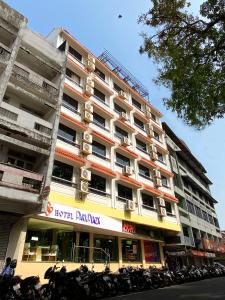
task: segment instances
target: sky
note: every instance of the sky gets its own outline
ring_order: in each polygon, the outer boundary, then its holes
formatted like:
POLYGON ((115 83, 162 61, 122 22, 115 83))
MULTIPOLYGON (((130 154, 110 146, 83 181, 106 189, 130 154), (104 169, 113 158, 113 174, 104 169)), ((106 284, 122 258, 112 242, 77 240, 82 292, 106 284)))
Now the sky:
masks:
MULTIPOLYGON (((219 221, 221 229, 225 229, 225 180, 225 137, 222 133, 225 129, 225 119, 221 119, 214 122, 214 124, 201 131, 198 131, 185 125, 183 121, 177 118, 176 114, 169 111, 164 107, 162 99, 169 95, 169 91, 162 87, 159 87, 154 84, 153 79, 157 74, 157 66, 145 55, 140 55, 139 50, 142 40, 140 34, 143 30, 148 32, 148 28, 142 25, 137 23, 138 16, 142 13, 148 10, 151 4, 151 0, 50 0, 40 0, 36 1, 26 0, 6 0, 4 1, 29 19, 28 25, 32 30, 36 31, 45 36, 55 27, 63 27, 67 30, 93 53, 98 56, 106 49, 132 73, 139 80, 146 86, 150 94, 150 100, 164 115, 163 119, 175 132, 180 137, 186 142, 192 152, 208 171, 207 175, 213 183, 211 190, 213 197, 219 202, 216 206, 219 221), (120 13, 122 18, 117 18, 120 13)), ((192 5, 191 9, 194 13, 198 13, 199 5, 204 1, 198 0, 191 0, 192 5)))

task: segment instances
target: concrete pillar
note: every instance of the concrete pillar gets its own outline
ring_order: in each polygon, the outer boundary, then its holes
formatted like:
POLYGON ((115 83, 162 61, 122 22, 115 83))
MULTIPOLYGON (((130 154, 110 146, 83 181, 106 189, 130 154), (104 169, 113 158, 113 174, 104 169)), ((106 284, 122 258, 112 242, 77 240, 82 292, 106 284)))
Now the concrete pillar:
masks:
POLYGON ((89 237, 89 245, 90 249, 89 254, 89 262, 92 263, 93 261, 93 255, 94 249, 93 248, 94 244, 93 241, 94 243, 93 238, 93 234, 94 233, 90 232, 89 237))
POLYGON ((79 246, 78 248, 80 241, 80 232, 76 232, 76 239, 75 250, 74 248, 75 252, 74 251, 75 256, 74 258, 76 263, 77 261, 78 263, 79 250, 79 246))
POLYGON ((146 261, 145 260, 145 253, 144 244, 144 240, 141 240, 141 254, 142 260, 142 264, 145 268, 146 261))
POLYGON ((13 226, 10 233, 7 251, 6 253, 6 257, 10 256, 11 258, 16 259, 19 261, 22 261, 23 252, 25 240, 26 239, 27 227, 27 223, 28 219, 24 218, 21 217, 13 226))
POLYGON ((123 263, 122 258, 122 238, 120 237, 118 237, 118 255, 119 263, 119 267, 122 267, 123 263))
POLYGON ((164 267, 165 264, 165 260, 163 248, 163 244, 161 242, 159 245, 160 255, 161 263, 164 267))

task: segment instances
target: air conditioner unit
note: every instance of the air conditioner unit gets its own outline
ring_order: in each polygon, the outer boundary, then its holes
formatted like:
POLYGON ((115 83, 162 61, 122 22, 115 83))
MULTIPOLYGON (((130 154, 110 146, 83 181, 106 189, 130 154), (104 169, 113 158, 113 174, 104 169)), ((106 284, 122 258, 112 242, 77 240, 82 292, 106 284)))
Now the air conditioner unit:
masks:
POLYGON ((93 63, 94 65, 95 63, 95 59, 92 55, 88 54, 88 56, 87 60, 93 63))
POLYGON ((146 117, 149 119, 151 119, 152 115, 151 116, 151 112, 147 111, 146 112, 146 117))
POLYGON ((87 155, 91 154, 92 152, 92 146, 90 144, 83 142, 81 151, 87 155))
POLYGON ((121 112, 120 117, 122 119, 126 121, 128 118, 127 119, 127 114, 125 112, 121 112))
POLYGON ((88 96, 89 98, 92 94, 93 96, 94 91, 92 87, 88 85, 85 85, 84 90, 84 94, 88 96))
POLYGON ((83 141, 87 143, 90 143, 91 144, 93 139, 92 135, 88 132, 84 132, 83 135, 83 141))
POLYGON ((91 62, 93 61, 87 60, 86 63, 86 67, 89 71, 93 72, 95 69, 95 63, 91 62))
POLYGON ((155 169, 154 170, 154 177, 159 178, 161 178, 161 174, 159 170, 155 169))
POLYGON ((122 90, 118 92, 118 96, 123 99, 126 99, 126 95, 124 91, 123 92, 122 90))
POLYGON ((93 106, 91 102, 85 102, 84 106, 85 110, 91 112, 89 113, 93 113, 93 106))
POLYGON ((165 217, 167 216, 167 213, 166 208, 162 207, 159 207, 159 208, 158 212, 160 216, 165 217))
POLYGON ((91 180, 91 171, 87 170, 85 167, 81 167, 81 171, 80 178, 84 180, 89 181, 91 180))
POLYGON ((159 152, 157 150, 157 147, 153 144, 151 145, 150 146, 150 151, 155 153, 159 152))
POLYGON ((153 125, 151 123, 147 123, 146 126, 146 130, 153 130, 153 125))
POLYGON ((86 85, 90 86, 90 87, 94 88, 94 82, 92 78, 93 77, 88 76, 86 79, 86 85))
POLYGON ((121 141, 121 144, 125 146, 130 146, 130 141, 128 137, 123 137, 121 141))
POLYGON ((155 186, 157 187, 161 187, 162 186, 162 182, 160 178, 156 178, 154 179, 155 181, 155 186))
POLYGON ((132 174, 133 172, 131 167, 129 166, 125 166, 123 169, 123 174, 127 176, 133 175, 132 174))
POLYGON ((158 154, 154 152, 151 151, 150 154, 151 158, 153 161, 158 160, 158 154))
POLYGON ((135 202, 131 200, 128 200, 126 201, 125 210, 130 211, 134 211, 135 209, 135 202))
POLYGON ((89 185, 87 181, 85 181, 81 180, 80 185, 80 192, 83 194, 87 194, 89 191, 89 185))
POLYGON ((159 206, 164 207, 165 207, 165 202, 164 198, 160 197, 158 198, 159 202, 159 206))
POLYGON ((89 123, 93 122, 93 114, 87 111, 85 111, 84 114, 84 120, 89 123))

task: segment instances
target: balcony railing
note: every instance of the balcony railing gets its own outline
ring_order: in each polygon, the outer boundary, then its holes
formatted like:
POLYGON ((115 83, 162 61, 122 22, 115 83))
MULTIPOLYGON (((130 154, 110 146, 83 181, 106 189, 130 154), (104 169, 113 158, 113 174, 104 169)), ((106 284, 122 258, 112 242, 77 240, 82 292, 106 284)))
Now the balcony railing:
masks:
POLYGON ((59 90, 41 76, 33 72, 30 72, 17 65, 14 65, 12 76, 17 80, 21 81, 25 84, 29 85, 29 89, 34 89, 41 93, 47 94, 50 98, 54 98, 58 97, 59 93, 59 90))
POLYGON ((15 113, 2 107, 0 107, 0 116, 1 116, 14 121, 17 121, 18 117, 18 114, 15 113))
POLYGON ((23 190, 34 193, 39 193, 41 189, 43 180, 43 175, 29 171, 7 164, 3 163, 0 163, 0 186, 6 186, 10 188, 16 189, 23 190))

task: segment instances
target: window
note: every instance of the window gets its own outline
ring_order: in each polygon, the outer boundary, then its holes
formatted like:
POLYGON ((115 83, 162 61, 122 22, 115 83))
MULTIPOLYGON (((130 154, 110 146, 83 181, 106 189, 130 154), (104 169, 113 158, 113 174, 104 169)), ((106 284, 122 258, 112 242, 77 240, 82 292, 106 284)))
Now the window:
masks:
POLYGON ((208 214, 208 218, 209 222, 210 223, 214 225, 213 218, 210 214, 208 214))
POLYGON ((157 153, 158 157, 158 161, 162 162, 163 164, 164 162, 164 157, 162 153, 158 152, 157 153))
POLYGON ((53 177, 56 177, 53 179, 62 179, 62 181, 66 181, 71 183, 72 181, 73 171, 73 167, 69 165, 58 161, 54 161, 53 170, 53 174, 52 172, 53 177))
POLYGON ((189 232, 188 227, 183 226, 183 228, 182 226, 184 236, 189 237, 189 232))
POLYGON ((134 118, 134 124, 139 128, 143 130, 144 130, 144 123, 140 120, 135 117, 134 118))
POLYGON ((136 139, 136 148, 142 151, 147 152, 147 145, 143 142, 138 139, 136 139))
POLYGON ((132 200, 133 198, 133 194, 132 189, 127 187, 120 184, 118 184, 118 198, 121 200, 132 200))
POLYGON ((198 217, 202 218, 202 216, 201 209, 199 207, 195 206, 195 210, 196 214, 198 217))
POLYGON ((203 209, 202 211, 202 215, 204 220, 208 222, 209 220, 208 219, 208 215, 203 209))
POLYGON ((128 137, 128 133, 119 127, 117 126, 115 126, 115 135, 119 138, 121 139, 125 137, 128 137))
POLYGON ((104 158, 105 160, 106 156, 106 146, 99 143, 95 141, 93 141, 92 146, 92 153, 97 156, 101 158, 104 158))
POLYGON ((13 150, 9 150, 8 153, 8 155, 6 163, 10 165, 15 166, 15 167, 27 170, 33 170, 34 164, 36 160, 37 159, 33 156, 23 153, 18 152, 13 150))
POLYGON ((140 262, 141 260, 141 247, 140 240, 130 240, 123 239, 122 242, 122 258, 124 262, 140 262))
POLYGON ((152 178, 151 177, 151 174, 149 168, 146 167, 140 164, 139 165, 139 175, 148 179, 152 178))
POLYGON ((113 261, 118 261, 118 238, 114 236, 110 236, 94 234, 93 240, 94 238, 94 244, 93 246, 99 249, 94 249, 93 252, 93 258, 94 262, 98 262, 105 263, 110 257, 110 262, 113 261), (107 253, 111 256, 106 256, 106 254, 107 253), (103 249, 104 251, 104 252, 102 251, 103 249))
POLYGON ((187 206, 188 210, 190 213, 195 214, 194 206, 192 202, 191 204, 191 202, 187 200, 187 206))
POLYGON ((113 83, 114 89, 118 92, 123 91, 123 89, 115 83, 113 83))
POLYGON ((158 141, 160 141, 160 135, 156 132, 154 130, 154 138, 158 141))
POLYGON ((144 241, 144 247, 145 257, 145 261, 148 263, 160 263, 161 261, 160 254, 159 243, 152 242, 148 241, 144 241))
POLYGON ((152 121, 153 119, 156 123, 157 121, 157 120, 156 116, 152 113, 151 114, 152 121))
POLYGON ((66 76, 73 80, 76 84, 80 85, 80 83, 81 79, 79 75, 75 74, 74 72, 67 68, 66 71, 66 76))
POLYGON ((148 194, 143 193, 141 194, 142 198, 142 205, 148 208, 153 208, 154 210, 154 200, 153 196, 152 196, 148 194))
POLYGON ((92 173, 91 175, 91 179, 89 187, 90 191, 95 192, 99 191, 104 193, 102 194, 105 194, 106 190, 106 178, 100 176, 92 173))
POLYGON ((96 67, 94 73, 103 80, 105 81, 105 75, 102 71, 97 68, 96 67))
POLYGON ((168 181, 167 177, 166 177, 162 175, 161 176, 162 186, 167 187, 169 187, 168 181))
POLYGON ((74 112, 77 112, 78 110, 78 101, 74 99, 66 94, 63 94, 62 105, 70 110, 74 112))
POLYGON ((82 60, 82 55, 80 53, 70 46, 69 47, 69 53, 73 56, 78 60, 81 62, 82 60))
POLYGON ((76 131, 75 131, 68 127, 62 124, 59 124, 58 132, 57 137, 58 138, 63 141, 71 144, 74 144, 76 140, 76 131))
POLYGON ((98 126, 105 129, 105 119, 101 116, 98 114, 94 112, 93 113, 93 123, 98 126))
POLYGON ((130 166, 130 159, 124 156, 119 153, 116 153, 116 164, 120 166, 120 167, 129 166, 130 166))
POLYGON ((105 102, 105 94, 101 92, 101 91, 96 88, 94 88, 94 94, 95 98, 96 98, 101 101, 104 102, 105 102))
POLYGON ((141 103, 140 103, 136 100, 133 98, 132 99, 132 104, 137 108, 140 110, 142 110, 142 106, 141 103))
POLYGON ((114 104, 114 110, 119 114, 123 113, 122 112, 126 113, 126 110, 122 108, 122 107, 115 103, 114 104))
POLYGON ((168 215, 169 214, 173 214, 172 208, 172 204, 169 202, 165 201, 165 207, 168 215))

